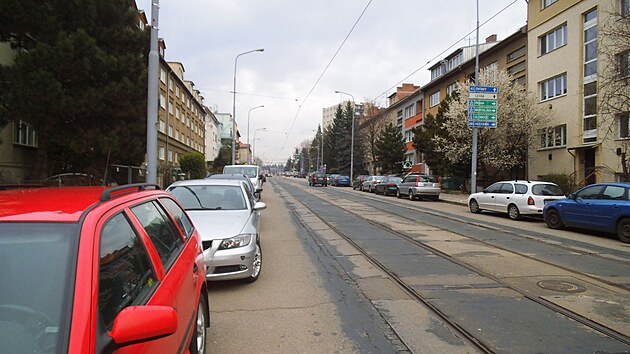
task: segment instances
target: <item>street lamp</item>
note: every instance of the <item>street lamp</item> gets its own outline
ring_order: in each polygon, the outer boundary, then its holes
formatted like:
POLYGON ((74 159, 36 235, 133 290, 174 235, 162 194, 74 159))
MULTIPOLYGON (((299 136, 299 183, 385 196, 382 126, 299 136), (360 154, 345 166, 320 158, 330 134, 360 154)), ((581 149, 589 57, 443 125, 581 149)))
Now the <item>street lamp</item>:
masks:
POLYGON ((264 128, 259 128, 254 131, 253 147, 252 156, 252 161, 254 161, 255 156, 255 152, 256 136, 256 132, 260 130, 265 131, 268 129, 264 128))
POLYGON ((353 178, 353 164, 354 142, 354 127, 355 123, 354 110, 355 101, 354 96, 346 92, 337 90, 335 93, 344 94, 348 95, 352 98, 351 113, 352 124, 351 125, 351 146, 350 167, 350 178, 351 184, 354 179, 353 178))
POLYGON ((235 58, 234 65, 233 88, 233 111, 232 134, 232 138, 231 155, 232 165, 236 164, 235 163, 236 149, 235 151, 236 129, 236 122, 235 124, 236 119, 235 115, 236 99, 236 80, 237 62, 239 57, 243 55, 255 52, 263 52, 265 49, 256 49, 252 50, 238 54, 235 58))
MULTIPOLYGON (((247 145, 249 150, 250 144, 249 138, 250 116, 251 111, 258 108, 263 108, 264 106, 265 105, 262 105, 254 107, 250 109, 249 109, 248 113, 247 126, 247 145)), ((253 153, 252 156, 253 158, 253 153)), ((248 160, 249 162, 249 159, 248 160)))

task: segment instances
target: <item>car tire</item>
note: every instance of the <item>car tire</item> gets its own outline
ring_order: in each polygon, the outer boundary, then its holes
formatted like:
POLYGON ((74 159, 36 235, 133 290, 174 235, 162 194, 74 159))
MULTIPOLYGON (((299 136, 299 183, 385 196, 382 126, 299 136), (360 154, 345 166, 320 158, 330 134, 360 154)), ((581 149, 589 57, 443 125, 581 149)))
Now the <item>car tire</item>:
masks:
POLYGON ((558 211, 554 209, 549 209, 546 214, 545 217, 545 221, 548 227, 552 229, 560 229, 564 226, 561 219, 560 215, 558 211))
POLYGON ((399 198, 401 198, 402 197, 399 189, 397 189, 396 193, 396 197, 399 198))
POLYGON ((471 212, 476 214, 481 212, 481 210, 478 203, 475 199, 471 199, 470 203, 469 204, 469 208, 471 212))
POLYGON ((411 202, 412 201, 415 199, 413 193, 412 189, 411 191, 410 189, 408 192, 408 198, 411 202))
POLYGON ((194 324, 194 329, 190 344, 189 345, 189 352, 192 354, 204 354, 206 351, 207 329, 206 324, 206 314, 208 313, 207 304, 207 296, 203 292, 200 297, 197 311, 196 316, 196 320, 194 324))
POLYGON ((519 220, 521 219, 521 215, 519 210, 517 206, 514 204, 509 204, 507 209, 508 217, 512 220, 519 220))
POLYGON ((619 240, 625 243, 630 243, 630 218, 622 218, 617 225, 616 233, 619 240))
POLYGON ((247 278, 244 279, 244 282, 248 283, 252 283, 256 281, 259 277, 260 274, 262 270, 262 251, 259 240, 256 244, 256 250, 254 255, 253 268, 253 272, 251 276, 247 278))

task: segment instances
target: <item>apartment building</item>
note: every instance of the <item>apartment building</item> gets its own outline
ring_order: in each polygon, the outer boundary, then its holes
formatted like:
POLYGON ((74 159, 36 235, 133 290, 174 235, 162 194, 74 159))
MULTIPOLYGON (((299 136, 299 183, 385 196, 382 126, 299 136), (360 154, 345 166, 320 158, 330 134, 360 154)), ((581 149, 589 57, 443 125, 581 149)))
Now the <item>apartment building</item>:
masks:
POLYGON ((343 110, 349 103, 353 107, 355 118, 360 119, 360 117, 364 116, 364 105, 360 103, 356 103, 352 101, 343 101, 342 103, 334 105, 329 107, 323 108, 322 113, 322 123, 323 129, 329 128, 333 123, 338 106, 341 105, 343 110))
POLYGON ((185 153, 194 151, 204 154, 205 150, 205 109, 203 105, 203 98, 198 90, 194 89, 194 82, 184 79, 185 70, 183 64, 176 62, 167 62, 164 55, 166 46, 163 39, 159 40, 159 79, 158 92, 159 96, 158 123, 158 180, 166 186, 177 179, 179 168, 179 156, 185 153))
POLYGON ((529 178, 553 173, 567 174, 576 186, 598 182, 624 179, 624 166, 628 144, 628 79, 630 72, 628 64, 630 48, 620 48, 611 53, 608 44, 614 38, 605 38, 604 26, 627 23, 630 6, 628 0, 531 0, 528 5, 528 83, 530 90, 538 95, 540 104, 552 111, 552 123, 540 132, 540 145, 531 151, 529 178), (618 105, 621 109, 617 111, 608 109, 609 92, 605 83, 611 71, 617 77, 612 80, 623 84, 616 89, 625 90, 625 101, 618 105))
POLYGON ((413 128, 422 125, 424 114, 424 94, 418 86, 404 86, 409 84, 404 84, 403 87, 411 90, 402 91, 396 101, 390 100, 390 110, 395 113, 395 125, 401 130, 405 144, 405 155, 403 165, 404 171, 415 172, 427 172, 429 167, 422 163, 422 154, 415 149, 413 145, 413 136, 414 138, 413 128))
POLYGON ((215 115, 208 107, 204 106, 205 116, 205 159, 208 163, 212 161, 218 156, 221 146, 221 141, 220 137, 219 132, 222 127, 221 123, 219 121, 215 115))

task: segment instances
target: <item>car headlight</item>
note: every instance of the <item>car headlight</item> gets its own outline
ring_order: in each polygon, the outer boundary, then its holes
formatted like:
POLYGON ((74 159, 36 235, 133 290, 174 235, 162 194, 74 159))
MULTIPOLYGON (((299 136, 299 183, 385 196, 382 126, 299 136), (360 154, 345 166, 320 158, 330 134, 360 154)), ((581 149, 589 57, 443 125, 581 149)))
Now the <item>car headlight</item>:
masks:
POLYGON ((250 242, 252 235, 250 234, 243 234, 234 237, 222 240, 220 245, 218 249, 220 250, 233 249, 235 248, 247 246, 250 242))

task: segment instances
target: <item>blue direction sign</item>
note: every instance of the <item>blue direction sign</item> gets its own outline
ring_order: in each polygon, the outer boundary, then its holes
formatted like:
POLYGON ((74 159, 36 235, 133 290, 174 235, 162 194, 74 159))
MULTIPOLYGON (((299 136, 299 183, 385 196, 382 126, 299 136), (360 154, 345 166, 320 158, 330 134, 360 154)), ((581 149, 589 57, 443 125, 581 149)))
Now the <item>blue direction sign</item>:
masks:
POLYGON ((469 92, 472 93, 498 93, 498 87, 494 86, 469 86, 469 92))
POLYGON ((497 118, 497 105, 498 87, 494 86, 473 86, 469 86, 468 115, 468 127, 481 127, 496 128, 497 118))

